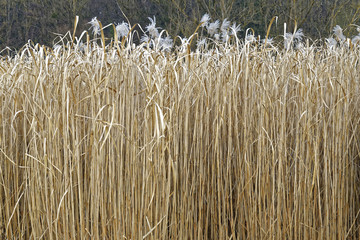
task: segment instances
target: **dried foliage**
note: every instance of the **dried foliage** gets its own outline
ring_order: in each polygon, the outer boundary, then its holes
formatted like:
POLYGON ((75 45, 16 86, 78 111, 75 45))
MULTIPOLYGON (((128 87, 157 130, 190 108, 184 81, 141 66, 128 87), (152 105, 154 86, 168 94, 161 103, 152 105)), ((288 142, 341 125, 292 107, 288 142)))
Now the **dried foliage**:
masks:
POLYGON ((4 239, 237 239, 332 239, 359 238, 360 189, 359 185, 360 97, 359 46, 354 45, 331 48, 306 44, 299 50, 281 50, 275 46, 262 46, 235 38, 226 43, 213 43, 205 48, 190 51, 190 46, 179 47, 172 51, 162 51, 146 42, 138 46, 131 45, 132 32, 128 38, 106 44, 104 38, 84 42, 70 40, 52 49, 39 45, 28 44, 13 57, 0 59, 0 235, 4 239))

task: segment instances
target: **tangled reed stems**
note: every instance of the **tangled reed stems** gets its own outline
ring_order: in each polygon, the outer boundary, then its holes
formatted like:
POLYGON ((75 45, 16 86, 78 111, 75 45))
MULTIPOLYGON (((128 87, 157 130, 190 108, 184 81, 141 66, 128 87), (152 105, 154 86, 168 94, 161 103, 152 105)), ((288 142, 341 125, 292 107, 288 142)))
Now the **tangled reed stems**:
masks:
POLYGON ((113 45, 104 46, 89 42, 85 50, 80 51, 77 44, 68 44, 54 50, 38 45, 27 44, 15 57, 0 59, 0 236, 4 239, 271 239, 332 239, 359 238, 360 189, 359 185, 360 103, 360 51, 358 47, 329 49, 322 47, 309 46, 299 51, 283 51, 274 47, 261 49, 250 44, 218 45, 207 51, 161 52, 142 45, 137 47, 113 45))

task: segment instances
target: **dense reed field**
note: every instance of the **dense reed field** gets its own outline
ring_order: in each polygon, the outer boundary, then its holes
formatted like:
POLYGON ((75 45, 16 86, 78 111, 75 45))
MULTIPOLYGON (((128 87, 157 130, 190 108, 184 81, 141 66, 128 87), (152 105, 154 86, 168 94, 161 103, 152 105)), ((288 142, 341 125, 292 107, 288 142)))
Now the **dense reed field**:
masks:
POLYGON ((51 49, 40 45, 28 44, 12 57, 3 57, 0 61, 0 235, 1 239, 359 239, 360 187, 359 183, 360 145, 360 49, 358 45, 328 47, 320 42, 305 42, 300 49, 285 49, 275 45, 261 45, 256 41, 242 40, 234 36, 229 41, 221 42, 209 40, 209 44, 196 49, 187 47, 191 39, 179 39, 184 42, 171 51, 144 42, 140 45, 132 44, 133 31, 120 42, 106 40, 103 35, 99 40, 86 40, 84 45, 68 34, 60 45, 51 49))

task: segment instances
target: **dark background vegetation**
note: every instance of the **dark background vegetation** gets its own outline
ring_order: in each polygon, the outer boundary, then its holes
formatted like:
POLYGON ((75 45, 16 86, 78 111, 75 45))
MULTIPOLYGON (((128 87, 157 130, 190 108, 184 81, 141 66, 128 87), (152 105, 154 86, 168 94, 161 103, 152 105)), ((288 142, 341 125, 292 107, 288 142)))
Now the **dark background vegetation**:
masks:
POLYGON ((172 36, 188 36, 193 33, 203 13, 209 13, 213 20, 226 18, 241 24, 242 28, 253 28, 257 35, 265 35, 267 26, 273 16, 278 16, 278 24, 272 28, 271 35, 276 36, 283 34, 283 23, 287 22, 290 29, 294 27, 294 20, 298 22, 298 27, 302 27, 307 37, 316 38, 329 36, 333 27, 338 24, 345 28, 345 35, 351 35, 356 29, 352 24, 360 25, 360 0, 0 0, 0 50, 7 46, 14 48, 21 48, 30 38, 35 42, 52 46, 56 33, 63 34, 72 29, 76 14, 81 18, 77 29, 79 33, 89 28, 88 22, 95 16, 105 25, 112 22, 119 23, 126 19, 122 13, 123 11, 132 24, 139 23, 144 27, 148 22, 147 17, 156 16, 157 26, 167 29, 172 36))

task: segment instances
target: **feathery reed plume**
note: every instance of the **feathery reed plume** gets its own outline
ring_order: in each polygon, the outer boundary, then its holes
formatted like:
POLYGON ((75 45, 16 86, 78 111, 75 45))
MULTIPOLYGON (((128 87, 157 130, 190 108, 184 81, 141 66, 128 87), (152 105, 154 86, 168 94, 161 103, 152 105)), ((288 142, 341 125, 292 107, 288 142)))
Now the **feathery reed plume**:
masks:
POLYGON ((217 21, 208 24, 207 26, 207 30, 210 36, 215 36, 213 35, 217 34, 219 26, 220 26, 220 22, 219 20, 215 20, 217 21))
POLYGON ((154 15, 153 18, 153 19, 149 17, 148 19, 150 20, 150 24, 146 26, 146 30, 149 34, 149 36, 153 39, 157 39, 155 38, 159 37, 159 33, 158 29, 161 29, 157 27, 156 26, 156 19, 154 15))
POLYGON ((333 32, 337 38, 338 41, 344 42, 346 39, 346 38, 343 33, 343 29, 338 25, 337 25, 333 28, 333 32))
POLYGON ((101 31, 100 29, 100 25, 98 19, 97 21, 97 17, 93 17, 95 18, 91 18, 93 19, 89 22, 87 23, 91 25, 90 28, 95 36, 99 36, 101 31))
POLYGON ((235 21, 232 26, 231 25, 230 30, 231 30, 229 34, 231 36, 236 36, 238 32, 242 31, 240 23, 238 26, 235 21))
POLYGON ((207 27, 209 23, 209 22, 211 19, 209 15, 209 13, 208 15, 207 13, 203 15, 200 21, 201 27, 207 27))
POLYGON ((127 36, 130 30, 129 24, 123 21, 121 24, 117 24, 116 26, 116 30, 118 38, 122 38, 127 36))

